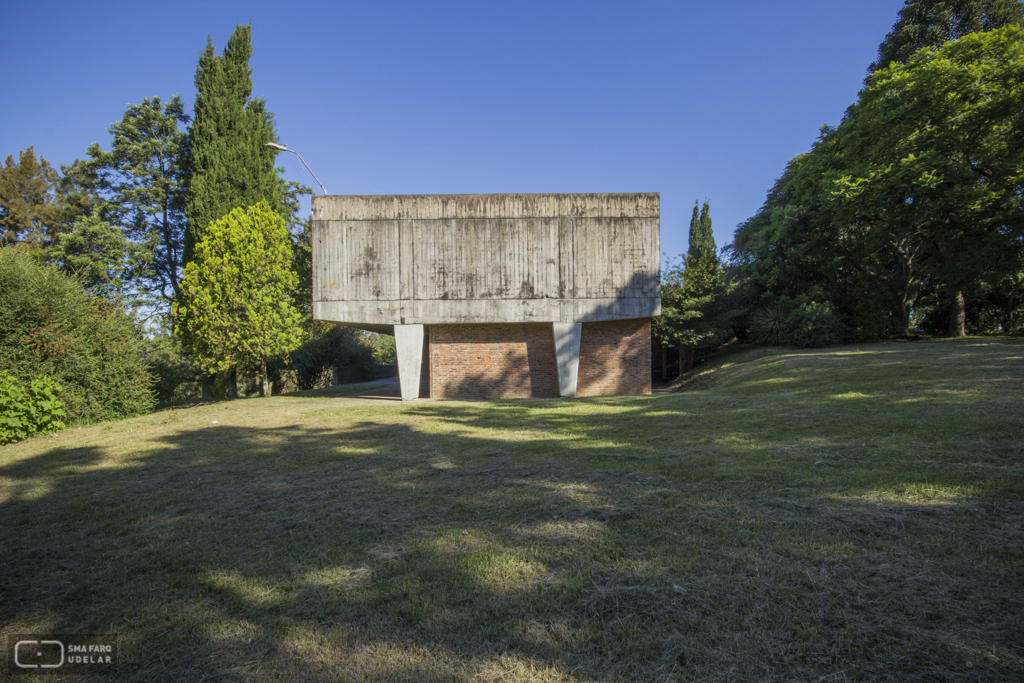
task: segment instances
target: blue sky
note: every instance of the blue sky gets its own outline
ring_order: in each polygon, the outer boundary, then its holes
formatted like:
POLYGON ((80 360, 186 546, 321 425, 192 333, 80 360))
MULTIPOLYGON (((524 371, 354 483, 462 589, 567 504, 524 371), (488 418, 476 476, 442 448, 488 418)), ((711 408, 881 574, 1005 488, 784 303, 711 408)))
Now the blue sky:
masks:
MULTIPOLYGON (((331 194, 656 191, 662 194, 662 250, 672 256, 685 251, 689 216, 695 200, 710 200, 718 246, 730 243, 736 225, 754 213, 790 158, 809 149, 822 124, 836 124, 857 95, 877 47, 894 22, 903 0, 742 0, 655 2, 386 2, 58 2, 0 2, 0 61, 4 66, 4 104, 0 109, 0 158, 31 146, 53 164, 70 163, 94 141, 109 149, 107 126, 143 97, 181 95, 191 108, 195 66, 209 34, 219 51, 237 23, 252 23, 254 91, 275 115, 281 140, 301 153, 331 194)), ((290 178, 316 186, 296 157, 286 153, 278 158, 290 178)))

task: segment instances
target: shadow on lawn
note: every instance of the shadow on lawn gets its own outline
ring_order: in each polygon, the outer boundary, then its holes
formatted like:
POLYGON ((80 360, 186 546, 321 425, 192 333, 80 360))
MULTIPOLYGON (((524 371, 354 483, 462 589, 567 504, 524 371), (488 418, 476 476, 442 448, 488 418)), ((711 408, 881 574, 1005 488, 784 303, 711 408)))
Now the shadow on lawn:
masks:
MULTIPOLYGON (((961 501, 946 505, 887 504, 781 491, 787 477, 818 485, 877 474, 882 462, 855 463, 831 478, 794 459, 771 461, 745 447, 766 427, 720 397, 679 397, 603 400, 620 408, 615 415, 532 410, 539 404, 427 404, 402 410, 421 420, 447 422, 455 431, 436 435, 407 424, 367 421, 344 430, 292 426, 246 429, 224 426, 180 430, 125 465, 105 467, 101 448, 60 448, 0 468, 12 495, 0 508, 0 627, 5 632, 113 632, 121 635, 121 680, 291 679, 444 680, 473 678, 779 679, 1013 679, 1021 670, 1022 507, 1019 502, 961 501), (688 439, 686 428, 712 408, 734 426, 733 445, 688 439), (503 441, 500 429, 526 430, 543 436, 527 441, 503 441)), ((783 448, 784 433, 765 448, 783 448)))

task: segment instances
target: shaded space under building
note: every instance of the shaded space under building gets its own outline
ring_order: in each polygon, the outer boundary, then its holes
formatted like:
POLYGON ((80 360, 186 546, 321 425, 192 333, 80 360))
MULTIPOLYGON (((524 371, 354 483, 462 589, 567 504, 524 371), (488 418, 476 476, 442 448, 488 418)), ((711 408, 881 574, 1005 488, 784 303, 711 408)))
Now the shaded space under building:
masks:
POLYGON ((500 398, 651 393, 650 319, 660 314, 660 199, 657 193, 603 194, 319 196, 313 197, 313 310, 315 319, 395 335, 402 399, 475 397, 500 398))

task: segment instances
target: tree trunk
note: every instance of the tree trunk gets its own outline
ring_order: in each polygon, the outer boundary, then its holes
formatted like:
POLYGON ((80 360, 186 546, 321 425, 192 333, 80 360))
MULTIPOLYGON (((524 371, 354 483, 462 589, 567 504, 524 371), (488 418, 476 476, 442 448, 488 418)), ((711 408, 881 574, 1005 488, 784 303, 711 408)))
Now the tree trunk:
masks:
POLYGON ((962 291, 957 290, 951 298, 951 307, 949 331, 948 333, 950 337, 961 337, 966 336, 965 323, 965 300, 962 291))
POLYGON ((660 347, 661 355, 661 368, 660 366, 661 380, 663 382, 667 382, 667 348, 665 344, 661 344, 661 349, 660 347))
POLYGON ((261 364, 260 375, 262 395, 263 398, 270 398, 272 393, 272 385, 269 379, 267 365, 266 357, 263 357, 261 364))
POLYGON ((900 311, 901 317, 901 335, 907 335, 910 325, 910 317, 913 306, 913 300, 907 300, 905 299, 900 311))
POLYGON ((678 348, 679 350, 679 357, 678 362, 679 372, 679 376, 683 375, 685 371, 685 367, 686 357, 682 343, 680 343, 678 348))
POLYGON ((236 368, 232 368, 230 372, 227 393, 228 399, 235 399, 238 397, 237 378, 237 372, 236 368))
POLYGON ((214 376, 209 374, 203 374, 201 378, 202 394, 202 401, 213 401, 213 396, 212 391, 214 376))

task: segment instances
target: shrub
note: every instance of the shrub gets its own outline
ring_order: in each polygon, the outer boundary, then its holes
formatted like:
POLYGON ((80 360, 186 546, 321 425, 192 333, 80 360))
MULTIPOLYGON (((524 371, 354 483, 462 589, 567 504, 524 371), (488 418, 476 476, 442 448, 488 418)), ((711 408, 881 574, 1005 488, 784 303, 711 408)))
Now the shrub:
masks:
POLYGON ((80 284, 52 266, 42 264, 7 247, 0 250, 0 366, 23 386, 33 378, 51 376, 61 387, 69 421, 97 421, 115 419, 147 412, 152 408, 151 379, 137 350, 138 336, 132 319, 112 303, 86 295, 80 284))
POLYGON ((381 334, 374 334, 370 336, 369 341, 373 349, 373 359, 377 365, 393 365, 397 364, 397 350, 394 337, 389 335, 381 334))
POLYGON ((59 398, 61 386, 49 377, 35 378, 26 386, 19 385, 9 374, 0 373, 0 444, 12 443, 37 433, 44 433, 62 428, 65 424, 59 419, 67 415, 63 409, 64 402, 59 398))
POLYGON ((157 400, 161 402, 173 401, 197 397, 201 395, 201 369, 190 359, 183 352, 180 340, 168 333, 163 333, 141 340, 139 347, 140 353, 153 380, 152 390, 157 400))
POLYGON ((309 339, 298 348, 289 354, 287 366, 294 374, 297 388, 303 390, 329 385, 331 380, 331 370, 333 366, 356 367, 369 370, 374 364, 374 349, 364 338, 360 331, 350 328, 332 325, 321 333, 309 339))
POLYGON ((761 345, 770 346, 782 345, 788 343, 790 330, 789 311, 783 302, 777 302, 761 309, 751 317, 751 331, 756 342, 761 345))
POLYGON ((811 301, 803 303, 790 313, 788 317, 789 326, 788 341, 791 345, 802 347, 824 347, 839 344, 843 337, 843 326, 839 317, 830 304, 811 301))
POLYGON ((788 298, 784 298, 763 308, 751 317, 751 330, 757 343, 766 346, 776 346, 783 345, 803 347, 823 347, 838 344, 843 340, 845 330, 840 317, 829 303, 798 299, 799 303, 795 305, 788 298))

